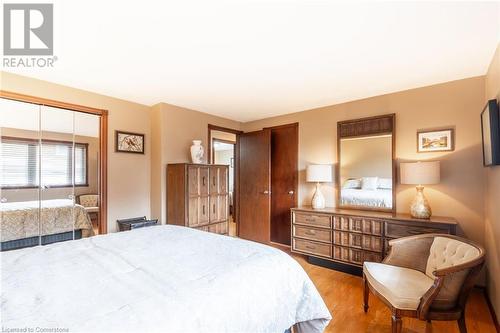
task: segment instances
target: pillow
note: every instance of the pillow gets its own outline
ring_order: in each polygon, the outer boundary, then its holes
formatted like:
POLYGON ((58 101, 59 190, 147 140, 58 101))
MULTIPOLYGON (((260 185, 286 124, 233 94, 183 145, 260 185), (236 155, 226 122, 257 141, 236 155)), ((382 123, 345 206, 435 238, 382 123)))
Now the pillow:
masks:
POLYGON ((347 180, 346 180, 343 186, 344 189, 360 189, 361 187, 361 179, 349 179, 347 180))
POLYGON ((364 190, 376 190, 378 187, 378 177, 363 177, 362 180, 362 184, 361 189, 364 190))
POLYGON ((390 178, 379 178, 378 181, 378 188, 381 189, 392 189, 393 185, 392 179, 390 178))

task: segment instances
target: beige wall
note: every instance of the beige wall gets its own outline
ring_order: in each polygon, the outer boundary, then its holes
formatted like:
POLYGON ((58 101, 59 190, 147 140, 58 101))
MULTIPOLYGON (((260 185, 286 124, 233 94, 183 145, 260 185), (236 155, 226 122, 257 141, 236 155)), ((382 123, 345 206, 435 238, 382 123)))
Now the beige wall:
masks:
POLYGON ((168 195, 166 189, 166 164, 171 163, 178 163, 191 162, 190 149, 193 140, 201 140, 205 150, 205 162, 207 156, 208 124, 239 130, 241 126, 239 122, 184 108, 164 103, 160 103, 152 107, 152 140, 153 158, 152 162, 153 176, 151 190, 151 210, 153 218, 159 218, 163 224, 166 220, 166 196, 168 195))
MULTIPOLYGON (((498 319, 500 320, 500 204, 500 166, 495 166, 486 169, 485 206, 485 246, 487 253, 487 284, 488 292, 498 319)), ((500 101, 500 43, 491 62, 486 78, 486 100, 497 98, 500 101)))
POLYGON ((341 166, 340 171, 341 182, 342 186, 346 180, 352 178, 372 177, 387 178, 392 178, 392 138, 389 136, 374 137, 353 139, 345 139, 341 140, 341 166))
POLYGON ((150 148, 151 118, 151 108, 147 106, 52 83, 5 72, 1 72, 0 88, 4 90, 66 102, 109 110, 108 153, 108 232, 117 231, 116 219, 145 215, 150 217, 150 198, 151 170, 150 166, 151 154, 150 148), (145 155, 136 154, 118 153, 114 152, 114 130, 122 130, 136 132, 145 134, 145 155))
MULTIPOLYGON (((304 168, 310 163, 336 163, 337 121, 392 113, 396 113, 396 156, 399 161, 436 159, 442 162, 442 184, 426 187, 426 193, 435 215, 453 216, 459 221, 461 230, 470 238, 484 244, 484 209, 483 205, 484 191, 484 173, 482 162, 480 125, 477 112, 484 106, 484 76, 467 79, 365 99, 243 124, 243 130, 247 131, 299 121, 299 204, 309 204, 313 193, 313 185, 305 182, 304 168), (454 152, 438 153, 416 153, 416 133, 418 129, 438 128, 453 126, 456 130, 456 148, 454 152)), ((397 212, 408 212, 410 203, 415 193, 415 187, 397 184, 397 212)), ((334 184, 329 184, 324 191, 328 206, 334 206, 334 184)))

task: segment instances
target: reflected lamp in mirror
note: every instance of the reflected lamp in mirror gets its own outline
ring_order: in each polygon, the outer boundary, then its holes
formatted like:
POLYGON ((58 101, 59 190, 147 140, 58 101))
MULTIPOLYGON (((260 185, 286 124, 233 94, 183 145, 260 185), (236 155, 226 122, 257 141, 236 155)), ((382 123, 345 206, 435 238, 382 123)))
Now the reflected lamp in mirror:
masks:
POLYGON ((424 185, 438 184, 440 181, 440 161, 430 161, 428 162, 421 162, 401 163, 400 166, 401 184, 417 185, 416 188, 417 193, 411 204, 410 209, 411 216, 415 218, 420 218, 427 219, 431 217, 432 211, 428 201, 424 195, 423 191, 424 189, 424 185))
POLYGON ((312 209, 320 209, 325 208, 325 199, 321 191, 321 183, 328 182, 332 182, 332 166, 327 164, 312 164, 307 166, 306 173, 306 182, 316 182, 316 189, 312 199, 312 209))

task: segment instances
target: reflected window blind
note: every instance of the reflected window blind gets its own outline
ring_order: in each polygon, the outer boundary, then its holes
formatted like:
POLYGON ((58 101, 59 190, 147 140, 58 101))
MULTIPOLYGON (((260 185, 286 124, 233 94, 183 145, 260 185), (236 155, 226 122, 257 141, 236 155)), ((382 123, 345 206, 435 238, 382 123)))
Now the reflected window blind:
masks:
POLYGON ((54 141, 42 140, 41 147, 41 154, 39 157, 40 147, 37 140, 21 139, 8 139, 2 138, 1 153, 2 161, 0 165, 2 173, 1 183, 2 188, 23 188, 38 187, 40 183, 39 179, 40 173, 40 162, 41 164, 41 185, 49 187, 64 187, 73 185, 73 171, 75 180, 74 184, 82 186, 87 184, 87 154, 88 146, 85 144, 75 143, 74 150, 71 142, 54 141), (73 169, 73 150, 75 153, 75 168, 73 169))

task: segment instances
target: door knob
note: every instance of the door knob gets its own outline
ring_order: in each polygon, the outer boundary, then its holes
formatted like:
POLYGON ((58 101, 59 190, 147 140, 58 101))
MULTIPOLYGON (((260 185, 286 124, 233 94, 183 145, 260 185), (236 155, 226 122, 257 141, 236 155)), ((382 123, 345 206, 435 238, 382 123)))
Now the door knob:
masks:
POLYGON ((264 190, 263 193, 264 194, 268 195, 268 194, 272 193, 270 191, 266 190, 264 190))
POLYGON ((292 191, 291 189, 288 193, 289 195, 293 195, 294 193, 293 189, 292 191))

